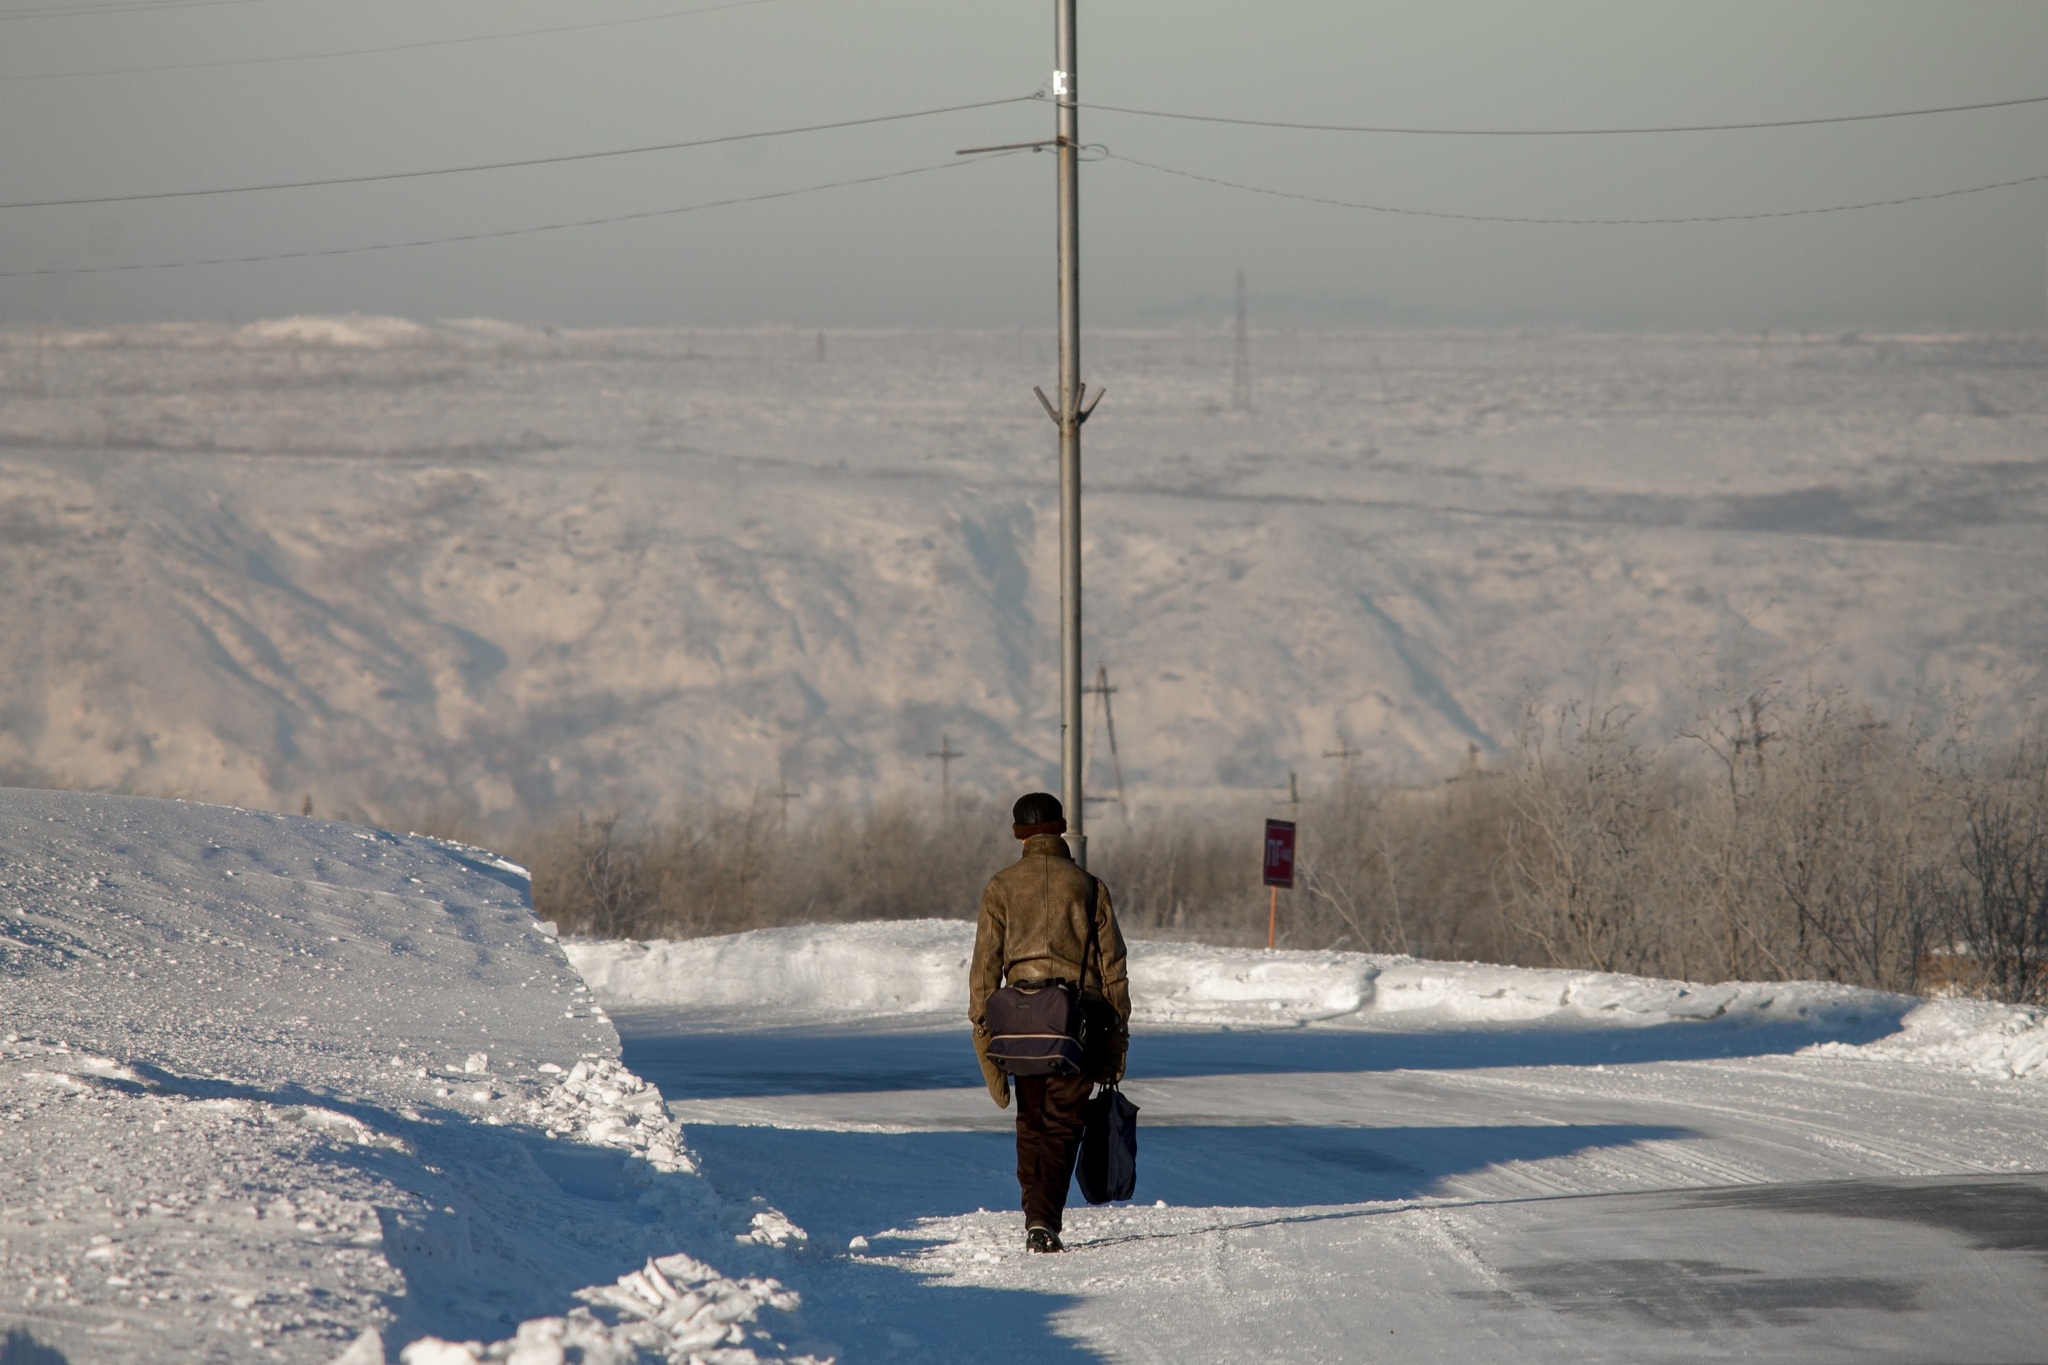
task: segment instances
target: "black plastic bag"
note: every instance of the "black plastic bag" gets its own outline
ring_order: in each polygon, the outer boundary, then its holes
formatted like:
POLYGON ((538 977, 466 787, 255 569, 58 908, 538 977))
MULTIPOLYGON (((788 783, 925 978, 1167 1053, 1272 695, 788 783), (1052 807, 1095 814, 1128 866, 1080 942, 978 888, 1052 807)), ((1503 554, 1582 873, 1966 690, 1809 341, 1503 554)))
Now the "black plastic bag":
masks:
POLYGON ((1102 1089, 1085 1104, 1083 1131, 1076 1175, 1082 1193, 1091 1205, 1132 1199, 1136 1176, 1138 1107, 1113 1086, 1102 1089))

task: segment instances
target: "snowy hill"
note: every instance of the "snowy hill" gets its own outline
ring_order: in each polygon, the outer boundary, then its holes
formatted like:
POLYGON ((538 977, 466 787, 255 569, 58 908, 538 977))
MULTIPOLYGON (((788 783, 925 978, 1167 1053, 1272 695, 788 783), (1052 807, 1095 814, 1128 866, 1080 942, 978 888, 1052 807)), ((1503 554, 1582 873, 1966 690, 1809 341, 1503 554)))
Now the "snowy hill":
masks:
POLYGON ((519 870, 475 849, 326 823, 163 801, 3 791, 0 803, 0 1337, 77 1362, 279 1360, 379 1365, 386 1355, 418 1365, 505 1358, 514 1337, 546 1361, 545 1345, 660 1352, 731 1348, 736 1360, 783 1353, 756 1317, 796 1301, 771 1279, 726 1277, 712 1266, 763 1268, 792 1233, 767 1210, 720 1206, 654 1091, 618 1065, 618 1036, 529 910, 519 870), (429 1340, 499 1342, 494 1353, 429 1340))
MULTIPOLYGON (((811 794, 926 784, 942 733, 966 751, 954 779, 991 792, 1047 781, 1056 764, 1055 527, 1050 429, 1028 390, 1050 372, 1049 338, 1034 332, 540 331, 503 324, 309 317, 259 324, 0 333, 0 623, 11 645, 0 678, 0 776, 28 783, 151 791, 286 809, 544 813, 563 806, 652 807, 687 791, 738 798, 785 780, 811 794)), ((1228 339, 1194 332, 1093 335, 1088 368, 1110 394, 1089 432, 1089 663, 1109 666, 1125 772, 1139 800, 1269 791, 1347 739, 1388 775, 1428 777, 1510 738, 1525 689, 1584 692, 1618 664, 1625 696, 1682 716, 1694 676, 1728 654, 1844 682, 1883 706, 1950 682, 2016 706, 2048 653, 2040 587, 2048 578, 2048 342, 2018 338, 1783 339, 1496 333, 1258 336, 1254 411, 1228 412, 1228 339)))

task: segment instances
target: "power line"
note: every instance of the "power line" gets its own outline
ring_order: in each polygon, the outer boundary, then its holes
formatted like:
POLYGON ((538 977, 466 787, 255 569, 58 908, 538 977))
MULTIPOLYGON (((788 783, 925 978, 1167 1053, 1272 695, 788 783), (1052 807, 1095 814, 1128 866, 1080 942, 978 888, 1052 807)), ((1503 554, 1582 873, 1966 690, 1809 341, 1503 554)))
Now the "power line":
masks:
POLYGON ((729 0, 729 3, 608 20, 318 52, 35 73, 0 73, 0 81, 29 81, 261 65, 385 54, 418 49, 472 44, 660 22, 774 3, 779 0, 729 0))
POLYGON ((340 256, 506 238, 680 215, 720 208, 788 198, 899 179, 1000 159, 993 156, 970 161, 954 159, 919 167, 777 191, 704 202, 684 206, 520 227, 345 247, 313 249, 178 261, 100 266, 0 270, 0 279, 49 276, 69 276, 204 267, 340 256))
POLYGON ((1634 226, 1695 224, 1763 220, 1842 213, 1964 196, 2048 181, 2048 173, 2034 175, 1970 187, 1845 204, 1762 212, 1635 218, 1581 218, 1493 215, 1427 210, 1370 203, 1271 189, 1166 166, 1102 149, 1102 159, 1122 161, 1154 172, 1251 193, 1295 201, 1402 216, 1506 224, 1634 226))
POLYGON ((907 112, 675 142, 427 169, 195 189, 0 203, 0 210, 78 206, 177 199, 394 181, 613 158, 885 123, 981 109, 1038 99, 1034 94, 907 112))
POLYGON ((1608 136, 1747 131, 1838 124, 1961 113, 2048 103, 2048 95, 1958 105, 1807 118, 1711 124, 1620 127, 1575 127, 1531 129, 1332 124, 1256 119, 1135 108, 1091 103, 1085 106, 1091 110, 1154 118, 1240 126, 1313 131, 1423 136, 1510 137, 1608 136))
POLYGON ((22 19, 89 17, 112 14, 127 14, 262 3, 264 0, 139 0, 135 3, 86 4, 25 9, 0 10, 0 22, 22 19))

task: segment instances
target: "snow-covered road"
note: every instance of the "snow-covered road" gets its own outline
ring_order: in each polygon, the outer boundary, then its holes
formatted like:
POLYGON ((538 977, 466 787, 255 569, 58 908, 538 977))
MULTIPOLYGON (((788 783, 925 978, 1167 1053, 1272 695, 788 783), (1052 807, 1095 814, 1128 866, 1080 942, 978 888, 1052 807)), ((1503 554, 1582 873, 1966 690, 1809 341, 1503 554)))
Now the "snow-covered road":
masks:
POLYGON ((1127 1090, 1142 1108, 1139 1195, 1133 1205, 1070 1211, 1067 1257, 1023 1256, 1008 1122, 981 1091, 961 1027, 930 1010, 827 1027, 785 1006, 794 1026, 773 1027, 774 1007, 617 1008, 628 1066, 659 1084, 727 1201, 761 1195, 810 1231, 813 1251, 791 1274, 814 1328, 849 1359, 1388 1360, 2040 1360, 2048 1314, 2048 1163, 2040 1152, 2048 1089, 2041 1079, 1901 1051, 1932 1006, 1857 992, 1860 1008, 1649 1023, 1554 1010, 1537 1018, 1459 1018, 1454 1008, 1372 1010, 1286 1028, 1140 1027, 1127 1090))

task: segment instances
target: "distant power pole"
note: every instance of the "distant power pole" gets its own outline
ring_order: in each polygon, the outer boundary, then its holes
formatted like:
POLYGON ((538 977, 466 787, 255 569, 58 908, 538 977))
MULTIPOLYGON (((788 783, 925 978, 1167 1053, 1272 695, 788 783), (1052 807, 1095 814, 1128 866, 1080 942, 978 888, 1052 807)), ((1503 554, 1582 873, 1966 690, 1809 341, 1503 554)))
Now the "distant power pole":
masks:
POLYGON ((942 768, 942 808, 945 818, 950 819, 951 815, 950 790, 950 762, 965 755, 951 746, 949 736, 942 733, 942 743, 940 749, 928 752, 926 757, 940 760, 942 768))
POLYGON ((1348 739, 1340 737, 1340 747, 1333 751, 1324 751, 1322 757, 1339 760, 1341 765, 1342 781, 1348 789, 1350 783, 1352 770, 1352 760, 1362 755, 1362 751, 1355 750, 1348 744, 1348 739))
POLYGON ((1125 787, 1114 728, 1113 708, 1110 700, 1119 689, 1109 683, 1105 664, 1099 663, 1095 683, 1083 689, 1085 693, 1096 696, 1100 699, 1105 719, 1107 739, 1112 761, 1116 790, 1115 801, 1122 810, 1124 821, 1128 823, 1128 808, 1125 798, 1125 787))
POLYGON ((782 829, 786 831, 787 827, 787 815, 789 802, 796 799, 800 799, 801 793, 790 790, 785 779, 779 782, 777 791, 771 795, 780 802, 780 824, 782 829))
POLYGON ((1251 383, 1246 286, 1246 277, 1244 271, 1238 271, 1236 279, 1236 304, 1232 391, 1231 408, 1236 411, 1248 411, 1251 406, 1251 383))

